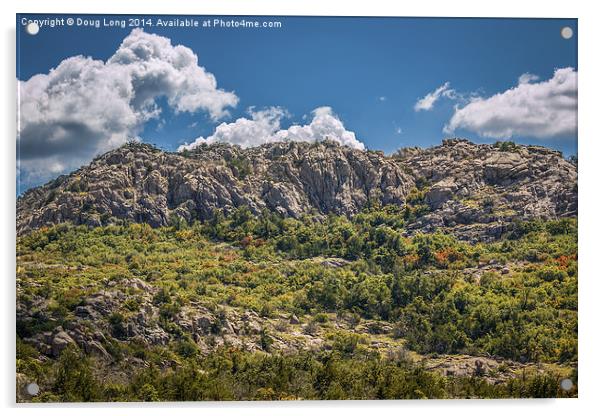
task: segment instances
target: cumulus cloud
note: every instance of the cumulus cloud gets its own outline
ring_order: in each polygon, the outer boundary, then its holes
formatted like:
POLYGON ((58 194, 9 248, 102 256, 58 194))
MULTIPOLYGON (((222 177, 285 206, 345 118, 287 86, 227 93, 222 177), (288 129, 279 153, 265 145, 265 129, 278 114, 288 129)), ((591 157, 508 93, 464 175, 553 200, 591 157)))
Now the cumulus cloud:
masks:
POLYGON ((444 84, 417 101, 414 106, 414 109, 416 112, 421 111, 428 111, 432 109, 437 101, 442 97, 454 99, 456 94, 454 89, 450 88, 450 82, 445 82, 444 84))
POLYGON ((539 80, 539 76, 529 73, 524 73, 519 77, 518 82, 520 84, 526 84, 539 80))
POLYGON ((294 125, 285 130, 278 131, 277 135, 280 139, 290 141, 297 141, 314 142, 328 139, 350 147, 363 150, 365 147, 363 143, 357 139, 354 132, 346 130, 341 120, 333 112, 331 107, 323 106, 312 111, 313 118, 310 124, 302 125, 294 125))
POLYGON ((155 100, 163 96, 176 113, 205 111, 214 121, 228 114, 226 109, 237 105, 238 99, 235 94, 218 88, 215 77, 199 65, 198 58, 192 50, 182 45, 172 45, 170 39, 135 29, 124 40, 116 52, 105 62, 82 56, 74 56, 64 60, 47 74, 38 74, 25 81, 18 81, 19 96, 18 131, 19 168, 22 182, 39 182, 81 165, 97 154, 119 146, 138 133, 146 121, 159 116, 160 109, 155 100))
POLYGON ((191 143, 180 146, 177 151, 190 150, 202 144, 222 143, 226 143, 238 145, 244 148, 257 146, 279 140, 275 135, 280 129, 281 120, 287 115, 286 111, 278 107, 271 107, 265 110, 255 111, 252 107, 248 111, 250 118, 246 118, 242 117, 231 123, 222 123, 217 126, 213 134, 207 138, 199 137, 191 143))
POLYGON ((208 144, 220 142, 239 145, 244 148, 251 147, 273 142, 282 141, 316 142, 328 139, 357 149, 365 149, 364 144, 357 139, 354 132, 346 130, 343 123, 333 111, 331 107, 318 107, 312 111, 312 119, 309 124, 301 125, 293 125, 286 129, 281 129, 281 120, 289 115, 286 111, 278 107, 273 107, 260 111, 249 110, 250 118, 240 118, 233 122, 220 124, 212 135, 208 137, 199 137, 191 143, 180 146, 178 151, 190 150, 202 144, 208 144))
POLYGON ((552 78, 539 82, 533 82, 539 79, 530 74, 524 74, 519 79, 518 85, 510 89, 487 98, 480 97, 474 98, 466 105, 462 107, 456 107, 455 112, 443 131, 449 134, 460 128, 474 132, 483 137, 499 139, 507 139, 518 136, 532 137, 541 139, 559 137, 571 137, 576 135, 577 127, 577 72, 571 67, 556 69, 552 78))

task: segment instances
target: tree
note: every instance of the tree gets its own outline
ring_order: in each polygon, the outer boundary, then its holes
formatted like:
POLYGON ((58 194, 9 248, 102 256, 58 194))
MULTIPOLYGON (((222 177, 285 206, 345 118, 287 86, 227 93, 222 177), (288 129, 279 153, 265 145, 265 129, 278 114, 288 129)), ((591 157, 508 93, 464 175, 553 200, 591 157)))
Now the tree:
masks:
POLYGON ((90 359, 79 351, 76 347, 68 347, 62 353, 59 361, 53 390, 60 396, 62 401, 71 402, 85 402, 100 400, 100 391, 98 383, 91 370, 91 366, 90 359))

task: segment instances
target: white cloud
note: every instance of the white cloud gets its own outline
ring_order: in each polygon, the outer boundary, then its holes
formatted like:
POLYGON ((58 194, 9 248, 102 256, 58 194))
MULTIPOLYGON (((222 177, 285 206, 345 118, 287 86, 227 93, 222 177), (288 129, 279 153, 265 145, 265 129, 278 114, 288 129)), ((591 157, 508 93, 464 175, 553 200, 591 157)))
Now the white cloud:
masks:
POLYGON ((519 77, 518 82, 520 84, 526 84, 539 80, 539 76, 529 73, 524 73, 519 77))
POLYGON ((328 139, 350 147, 363 150, 365 147, 363 143, 357 139, 354 132, 346 130, 341 120, 333 112, 331 107, 324 106, 317 108, 312 111, 313 118, 309 125, 294 125, 285 130, 281 130, 276 134, 280 139, 290 141, 299 141, 314 142, 328 139))
POLYGON ((435 90, 429 93, 415 103, 414 108, 415 112, 422 111, 427 111, 431 110, 436 102, 442 97, 453 99, 456 97, 455 90, 451 89, 449 82, 445 82, 442 86, 439 87, 435 90))
POLYGON ((567 137, 576 135, 577 127, 577 73, 573 68, 567 67, 555 71, 551 79, 535 83, 534 75, 526 74, 520 77, 518 85, 510 89, 487 98, 478 97, 473 99, 463 107, 457 107, 454 114, 444 129, 445 133, 449 134, 460 128, 474 132, 483 137, 503 139, 519 136, 539 138, 567 137))
POLYGON ((235 94, 218 88, 215 77, 198 64, 198 58, 191 49, 180 45, 173 46, 168 38, 146 33, 140 29, 134 29, 124 40, 116 52, 105 62, 82 56, 74 56, 64 60, 47 74, 38 74, 25 81, 18 81, 19 95, 18 141, 20 182, 37 183, 79 166, 98 154, 119 146, 138 133, 147 120, 159 117, 160 109, 155 102, 157 98, 164 97, 175 112, 190 112, 205 111, 215 120, 227 115, 227 108, 235 106, 239 100, 235 94))
POLYGON ((181 151, 186 149, 190 150, 201 144, 226 143, 238 145, 244 148, 256 146, 278 140, 275 134, 280 128, 280 124, 283 117, 287 115, 286 111, 278 107, 271 107, 261 111, 254 111, 252 107, 248 112, 251 118, 240 118, 231 123, 222 123, 217 126, 213 134, 207 138, 201 137, 197 138, 194 142, 180 146, 177 151, 181 151))
POLYGON ((286 111, 278 107, 271 107, 265 110, 259 111, 249 110, 250 118, 240 118, 233 122, 220 124, 212 135, 206 138, 202 137, 197 138, 194 142, 180 146, 178 150, 181 151, 186 149, 190 150, 204 143, 208 144, 220 142, 239 145, 244 148, 262 145, 262 144, 280 141, 293 141, 314 142, 328 139, 358 149, 365 149, 364 144, 357 139, 354 132, 346 130, 341 120, 335 115, 330 107, 319 107, 312 111, 312 119, 309 124, 301 125, 293 125, 286 129, 281 129, 281 120, 288 115, 286 111))
POLYGON ((386 101, 387 99, 387 97, 385 96, 382 96, 378 97, 378 100, 382 102, 386 101))

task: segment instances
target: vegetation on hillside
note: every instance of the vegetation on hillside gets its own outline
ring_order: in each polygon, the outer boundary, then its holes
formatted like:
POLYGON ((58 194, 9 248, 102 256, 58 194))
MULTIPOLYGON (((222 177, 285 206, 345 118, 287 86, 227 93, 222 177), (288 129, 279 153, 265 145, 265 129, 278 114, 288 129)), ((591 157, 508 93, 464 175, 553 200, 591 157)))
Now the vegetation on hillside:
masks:
POLYGON ((18 240, 18 301, 30 306, 44 298, 50 318, 17 322, 17 371, 49 387, 37 400, 150 400, 315 399, 489 397, 558 397, 571 394, 558 390, 560 373, 547 371, 524 374, 494 385, 476 376, 448 377, 429 371, 403 354, 385 356, 368 348, 358 335, 331 330, 332 348, 317 352, 303 351, 287 354, 270 349, 270 335, 265 333, 263 351, 251 352, 225 346, 203 354, 187 334, 176 331, 171 320, 182 308, 192 304, 215 309, 224 307, 255 311, 261 316, 314 316, 314 324, 327 326, 332 316, 386 323, 394 329, 386 336, 399 341, 413 354, 460 354, 496 356, 523 363, 547 363, 573 369, 577 359, 577 219, 515 223, 512 231, 494 243, 470 244, 441 233, 408 235, 403 225, 414 212, 391 206, 369 208, 350 219, 344 216, 287 218, 268 212, 255 216, 245 207, 226 215, 217 211, 210 221, 189 224, 174 216, 171 226, 154 229, 144 224, 125 224, 91 228, 64 224, 31 232, 18 240), (39 360, 40 352, 23 340, 73 320, 74 309, 82 304, 85 297, 131 278, 138 278, 159 289, 154 301, 161 307, 162 325, 178 339, 166 345, 144 348, 119 338, 120 324, 137 309, 137 294, 133 290, 119 312, 105 318, 112 331, 105 344, 115 361, 123 363, 125 357, 138 357, 149 364, 122 379, 110 379, 111 370, 97 365, 77 348, 67 348, 59 359, 39 360), (335 258, 336 268, 323 265, 335 258))

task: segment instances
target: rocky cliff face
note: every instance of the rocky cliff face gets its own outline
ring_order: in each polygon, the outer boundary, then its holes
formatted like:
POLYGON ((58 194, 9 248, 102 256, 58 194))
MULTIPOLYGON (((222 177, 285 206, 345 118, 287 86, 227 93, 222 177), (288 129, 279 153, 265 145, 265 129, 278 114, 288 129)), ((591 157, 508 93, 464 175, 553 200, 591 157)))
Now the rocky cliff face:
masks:
POLYGON ((130 144, 99 157, 89 165, 40 187, 28 191, 17 199, 17 230, 19 234, 44 226, 65 222, 95 226, 108 224, 118 219, 148 223, 152 226, 166 226, 174 215, 189 221, 209 218, 215 209, 229 211, 247 205, 255 214, 264 209, 295 217, 311 212, 353 215, 365 207, 369 201, 404 206, 410 194, 418 190, 430 212, 420 216, 409 226, 410 230, 433 231, 440 228, 447 228, 468 238, 478 235, 494 236, 504 230, 514 219, 551 218, 577 215, 577 168, 562 158, 560 153, 541 147, 479 145, 455 139, 429 149, 404 149, 391 158, 380 153, 356 150, 329 142, 316 143, 278 143, 247 149, 226 145, 206 146, 185 154, 163 152, 148 145, 130 144))
POLYGON ((432 211, 418 219, 410 228, 431 231, 441 228, 450 228, 458 235, 472 238, 476 234, 498 237, 514 220, 549 219, 577 216, 577 167, 563 158, 561 152, 538 146, 520 146, 509 142, 496 145, 477 145, 462 139, 444 140, 442 145, 428 149, 404 149, 397 154, 397 160, 411 175, 417 184, 425 183, 426 190, 425 201, 432 211))
POLYGON ((88 166, 44 186, 27 192, 18 201, 18 230, 22 231, 46 225, 68 221, 78 224, 101 225, 116 218, 139 222, 146 222, 153 226, 167 225, 172 214, 188 220, 209 218, 215 209, 231 210, 246 204, 255 214, 265 209, 296 217, 311 210, 326 213, 352 215, 362 209, 371 197, 384 203, 403 204, 406 195, 413 186, 413 179, 394 162, 380 154, 360 151, 330 143, 323 143, 315 145, 295 143, 278 143, 246 150, 225 145, 207 147, 188 155, 165 153, 146 145, 132 144, 108 153, 95 160, 88 166))

